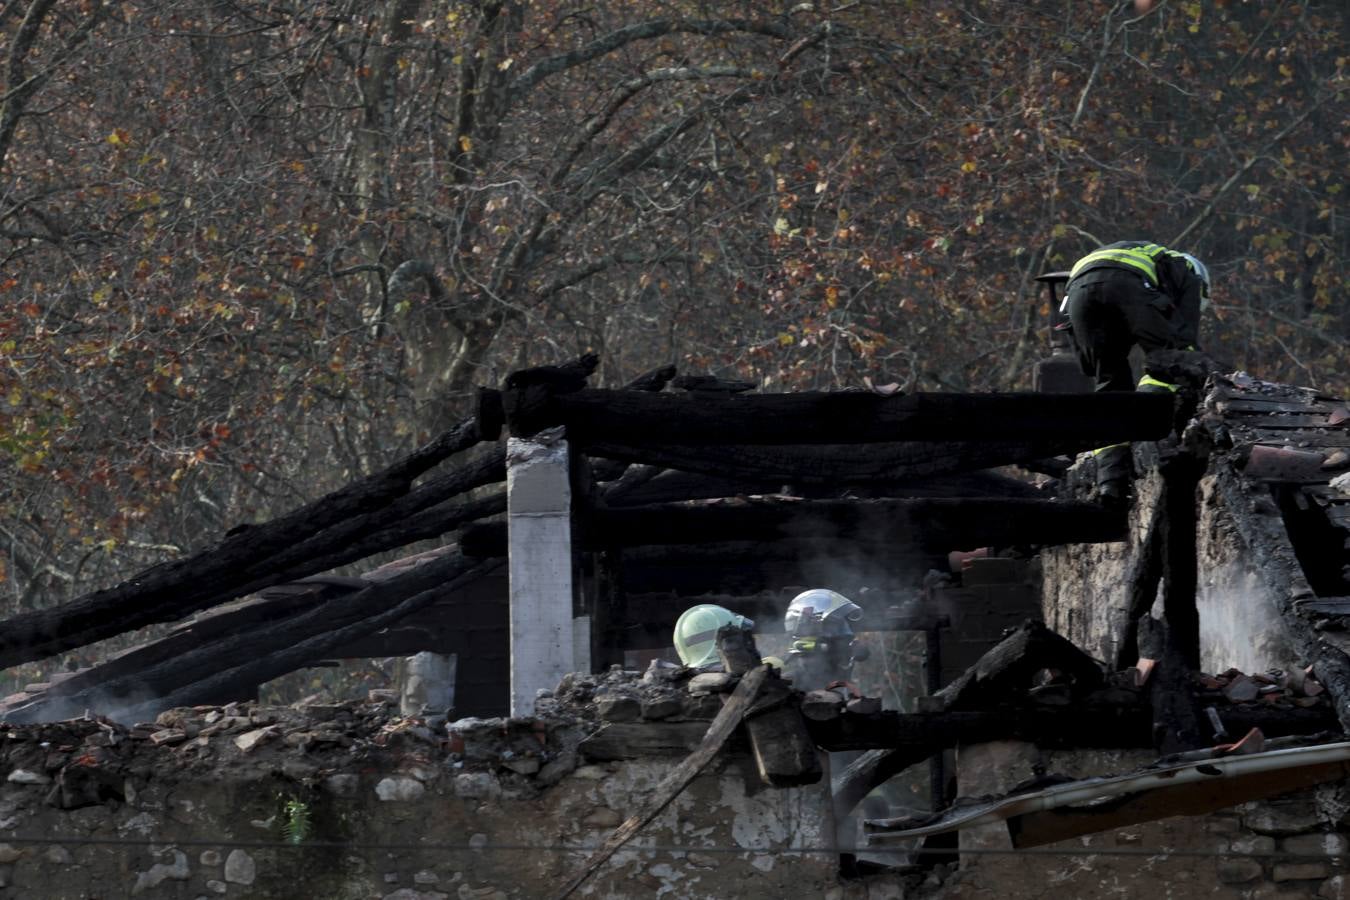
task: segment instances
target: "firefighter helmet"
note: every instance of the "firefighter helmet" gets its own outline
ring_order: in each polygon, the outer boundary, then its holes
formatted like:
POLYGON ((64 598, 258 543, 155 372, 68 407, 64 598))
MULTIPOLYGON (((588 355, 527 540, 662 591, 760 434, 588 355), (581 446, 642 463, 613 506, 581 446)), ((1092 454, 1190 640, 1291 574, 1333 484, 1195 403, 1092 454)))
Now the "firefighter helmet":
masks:
POLYGON ((723 607, 711 604, 699 604, 682 613, 676 623, 674 631, 674 642, 676 650, 683 664, 691 668, 701 668, 718 662, 716 637, 719 629, 723 626, 731 624, 746 630, 752 629, 754 624, 751 619, 731 612, 723 607))
POLYGON ((858 621, 863 613, 863 609, 841 594, 830 589, 810 589, 799 594, 791 601, 784 619, 785 630, 789 635, 798 633, 807 624, 802 618, 810 609, 812 617, 819 620, 821 634, 839 634, 851 632, 850 623, 858 621))
POLYGON ((1203 286, 1202 296, 1207 299, 1210 295, 1211 291, 1211 280, 1209 272, 1204 263, 1196 257, 1188 253, 1181 253, 1183 257, 1192 271, 1201 279, 1203 286))

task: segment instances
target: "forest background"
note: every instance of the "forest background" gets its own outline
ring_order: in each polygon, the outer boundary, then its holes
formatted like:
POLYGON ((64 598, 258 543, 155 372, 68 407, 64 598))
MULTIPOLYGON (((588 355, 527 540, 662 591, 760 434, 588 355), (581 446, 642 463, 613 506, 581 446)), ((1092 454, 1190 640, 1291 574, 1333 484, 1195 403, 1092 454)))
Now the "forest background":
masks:
MULTIPOLYGON (((1130 1, 1013 0, 595 0, 168 0, 0 0, 0 616, 53 605, 208 544, 233 525, 277 516, 407 452, 468 412, 475 385, 496 385, 510 369, 598 352, 604 364, 592 383, 612 386, 659 365, 750 380, 770 391, 841 388, 869 377, 917 391, 1028 389, 1032 362, 1049 351, 1049 305, 1033 279, 1108 240, 1153 239, 1204 258, 1215 277, 1215 303, 1203 326, 1204 349, 1234 368, 1343 395, 1350 391, 1350 310, 1347 303, 1348 18, 1345 0, 1130 1)), ((69 653, 60 665, 84 664, 103 650, 69 653)))

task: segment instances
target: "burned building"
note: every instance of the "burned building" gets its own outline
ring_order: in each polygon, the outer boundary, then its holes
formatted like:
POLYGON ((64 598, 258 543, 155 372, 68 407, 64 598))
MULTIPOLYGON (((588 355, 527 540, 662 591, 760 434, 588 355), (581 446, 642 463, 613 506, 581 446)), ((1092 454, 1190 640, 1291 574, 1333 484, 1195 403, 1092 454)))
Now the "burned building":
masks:
POLYGON ((0 637, 6 666, 150 622, 194 617, 165 638, 4 701, 6 788, 0 796, 0 891, 23 892, 64 866, 72 897, 92 896, 114 856, 127 890, 147 896, 291 896, 298 876, 359 897, 755 896, 801 889, 824 896, 971 896, 998 885, 1030 897, 1043 859, 1022 848, 1048 848, 1064 885, 1115 883, 1132 892, 1167 877, 1239 895, 1277 883, 1338 897, 1346 800, 1341 799, 1350 675, 1341 619, 1347 595, 1346 405, 1332 397, 1236 375, 1194 371, 1184 398, 1072 394, 890 395, 879 389, 799 395, 754 394, 742 384, 658 372, 619 392, 584 387, 595 359, 515 373, 501 392, 483 391, 477 416, 396 465, 279 521, 236 529, 206 553, 156 568, 64 608, 10 620, 0 637), (768 623, 778 620, 788 592, 826 580, 864 603, 866 628, 921 635, 924 697, 909 711, 795 690, 764 667, 731 664, 718 680, 634 665, 658 656, 681 609, 718 598, 768 623), (457 657, 455 710, 402 711, 378 699, 294 710, 265 709, 246 700, 263 680, 329 658, 425 651, 457 657), (1087 496, 1093 446, 1135 441, 1136 497, 1128 512, 1100 508, 1087 496), (867 810, 863 844, 840 846, 838 825, 869 793, 914 770, 925 773, 931 809, 867 810), (379 552, 445 534, 445 547, 348 579, 321 574, 379 552), (856 756, 826 779, 816 748, 856 756), (1133 851, 1162 857, 1154 872, 1115 864, 1133 851), (128 713, 121 724, 98 715, 110 700, 128 713))

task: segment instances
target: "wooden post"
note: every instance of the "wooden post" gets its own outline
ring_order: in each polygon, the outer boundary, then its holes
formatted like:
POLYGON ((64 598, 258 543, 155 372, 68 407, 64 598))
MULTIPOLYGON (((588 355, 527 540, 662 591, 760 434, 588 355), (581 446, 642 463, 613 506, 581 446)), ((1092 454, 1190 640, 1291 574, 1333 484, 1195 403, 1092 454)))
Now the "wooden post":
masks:
POLYGON ((510 599, 509 629, 511 663, 510 716, 533 716, 536 693, 541 689, 553 689, 564 674, 575 671, 577 638, 574 626, 574 574, 571 523, 572 490, 569 474, 568 447, 560 432, 528 440, 509 438, 507 450, 508 524, 510 599))
MULTIPOLYGON (((755 705, 746 712, 746 729, 761 779, 767 784, 778 787, 812 784, 821 780, 823 771, 815 744, 808 733, 799 703, 793 701, 792 691, 772 667, 755 705)), ((737 626, 723 626, 717 633, 718 654, 726 671, 743 676, 759 666, 760 658, 751 634, 737 626)))

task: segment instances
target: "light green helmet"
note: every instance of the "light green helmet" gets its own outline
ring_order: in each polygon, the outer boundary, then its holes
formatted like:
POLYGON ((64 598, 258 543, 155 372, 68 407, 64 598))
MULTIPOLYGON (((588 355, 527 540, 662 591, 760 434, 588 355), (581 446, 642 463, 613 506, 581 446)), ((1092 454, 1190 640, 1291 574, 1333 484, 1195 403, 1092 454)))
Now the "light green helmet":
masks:
POLYGON ((725 625, 732 624, 747 630, 753 629, 753 621, 719 606, 711 604, 700 604, 689 609, 680 615, 674 629, 674 645, 683 665, 692 668, 706 667, 718 661, 716 638, 718 630, 725 625))

